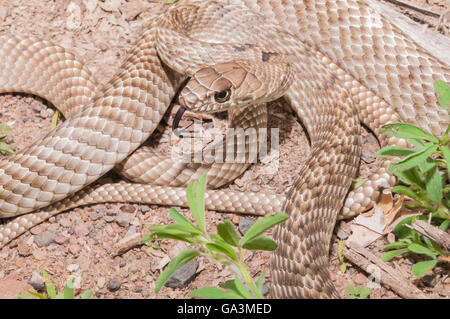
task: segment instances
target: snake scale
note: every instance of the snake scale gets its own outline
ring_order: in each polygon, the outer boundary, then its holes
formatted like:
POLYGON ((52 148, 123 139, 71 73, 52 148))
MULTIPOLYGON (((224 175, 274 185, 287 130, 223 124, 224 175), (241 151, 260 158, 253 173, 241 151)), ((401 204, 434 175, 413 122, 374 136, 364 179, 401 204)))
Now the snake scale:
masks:
POLYGON ((449 67, 429 54, 361 0, 312 0, 294 1, 250 0, 182 1, 153 21, 138 40, 117 73, 105 87, 99 89, 88 70, 65 50, 47 41, 17 36, 0 38, 0 92, 30 92, 49 100, 63 112, 67 120, 36 143, 0 161, 0 218, 18 217, 0 229, 0 244, 4 244, 39 222, 62 210, 89 203, 105 201, 129 201, 171 205, 186 205, 182 186, 207 172, 210 188, 220 187, 242 173, 249 164, 191 165, 175 163, 139 146, 152 134, 185 79, 191 77, 178 98, 182 107, 198 111, 210 104, 219 103, 222 92, 231 94, 229 105, 232 125, 261 127, 265 125, 267 117, 261 104, 283 95, 306 128, 311 144, 311 155, 300 171, 298 179, 285 196, 207 191, 206 207, 212 210, 271 213, 282 209, 291 216, 273 232, 279 246, 271 258, 272 296, 279 298, 324 298, 339 297, 327 271, 329 243, 337 215, 351 216, 369 207, 378 197, 380 187, 390 187, 396 180, 387 172, 388 160, 361 186, 347 195, 352 178, 356 175, 360 156, 359 123, 363 123, 375 133, 381 145, 403 145, 403 141, 379 134, 382 125, 400 120, 417 125, 439 136, 449 121, 448 115, 438 105, 432 88, 435 80, 450 81, 449 67), (99 178, 112 168, 136 183, 111 184, 99 178), (293 76, 282 83, 280 77, 290 72, 293 76))

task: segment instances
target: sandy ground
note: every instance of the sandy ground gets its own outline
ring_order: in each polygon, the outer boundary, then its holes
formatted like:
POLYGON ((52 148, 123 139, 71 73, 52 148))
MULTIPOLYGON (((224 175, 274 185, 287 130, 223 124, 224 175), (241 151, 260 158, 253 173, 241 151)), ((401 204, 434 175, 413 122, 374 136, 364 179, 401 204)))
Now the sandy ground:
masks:
MULTIPOLYGON (((78 208, 52 218, 16 239, 0 251, 0 297, 13 297, 31 288, 27 283, 33 276, 39 282, 38 276, 45 267, 54 282, 65 283, 70 276, 74 276, 78 293, 92 288, 95 298, 185 298, 192 290, 205 286, 215 286, 233 277, 232 271, 217 263, 199 257, 195 278, 184 288, 164 288, 157 296, 154 291, 155 280, 170 260, 187 246, 170 240, 162 240, 157 250, 145 246, 137 247, 118 257, 112 257, 114 245, 120 240, 137 232, 147 233, 150 225, 169 223, 168 208, 125 203, 121 204, 104 204, 78 208), (39 248, 39 238, 53 233, 53 240, 39 248), (117 282, 121 285, 117 291, 113 287, 117 282)), ((75 54, 92 71, 99 83, 105 83, 112 77, 126 53, 150 19, 166 8, 162 1, 120 0, 57 0, 30 0, 24 1, 0 0, 0 34, 13 34, 32 35, 47 39, 59 44, 75 54)), ((292 183, 302 162, 307 158, 309 150, 308 142, 301 126, 282 101, 270 104, 270 126, 280 128, 280 167, 277 175, 272 176, 265 173, 263 164, 256 164, 227 188, 238 191, 265 191, 273 193, 281 193, 292 183)), ((14 133, 9 139, 10 145, 17 151, 49 131, 54 107, 37 97, 20 94, 2 94, 0 98, 0 124, 8 123, 14 133)), ((367 274, 349 263, 346 273, 339 272, 339 262, 336 254, 338 239, 334 236, 330 259, 330 272, 341 296, 346 296, 345 287, 350 284, 366 286, 368 282, 367 274)), ((449 298, 450 281, 447 275, 437 268, 426 281, 409 278, 431 297, 449 298)), ((364 150, 361 172, 364 177, 374 166, 374 155, 378 148, 375 138, 366 132, 363 136, 364 150)), ((259 276, 263 270, 268 272, 269 252, 248 252, 245 257, 252 275, 259 276)), ((241 219, 250 217, 210 212, 206 215, 210 231, 215 231, 215 225, 227 218, 238 224, 241 219)), ((444 1, 413 0, 413 2, 441 13, 445 12, 444 1)), ((372 289, 371 298, 399 298, 394 292, 383 287, 372 289)), ((379 257, 388 241, 384 235, 367 247, 379 257)), ((400 11, 434 27, 438 19, 427 18, 395 6, 400 11)), ((398 258, 391 264, 409 274, 412 262, 405 258, 398 258)), ((448 30, 441 27, 440 32, 445 34, 448 30)), ((271 284, 268 275, 266 283, 271 284)))

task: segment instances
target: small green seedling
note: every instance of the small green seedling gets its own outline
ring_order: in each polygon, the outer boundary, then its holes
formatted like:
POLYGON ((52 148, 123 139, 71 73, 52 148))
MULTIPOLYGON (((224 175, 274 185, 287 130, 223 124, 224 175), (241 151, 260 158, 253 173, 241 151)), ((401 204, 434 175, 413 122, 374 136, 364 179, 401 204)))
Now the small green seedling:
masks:
POLYGON ((277 245, 273 239, 262 235, 268 229, 286 220, 289 216, 283 213, 279 213, 262 217, 248 230, 242 238, 238 236, 231 221, 227 220, 217 226, 217 234, 207 232, 205 221, 204 197, 206 182, 206 176, 204 173, 198 181, 188 185, 186 195, 189 207, 195 220, 195 224, 187 219, 176 210, 172 208, 169 213, 176 223, 168 225, 159 225, 150 227, 151 233, 143 239, 147 245, 156 239, 168 238, 187 242, 198 248, 188 249, 182 252, 170 262, 167 268, 160 275, 156 282, 155 290, 157 294, 170 277, 179 269, 188 262, 198 256, 203 256, 212 258, 231 268, 236 275, 234 279, 220 285, 221 289, 213 287, 204 287, 192 292, 190 296, 195 297, 215 299, 244 299, 263 298, 262 289, 265 275, 264 271, 255 282, 244 264, 243 249, 272 251, 276 249, 277 245))
POLYGON ((348 294, 349 295, 345 298, 348 299, 367 299, 371 293, 371 290, 368 288, 363 288, 365 287, 359 286, 355 287, 351 285, 348 285, 345 290, 348 294))
MULTIPOLYGON (((393 191, 406 196, 413 200, 407 207, 413 209, 421 209, 431 214, 431 221, 436 224, 444 231, 448 228, 450 221, 450 215, 449 211, 450 199, 448 195, 450 191, 449 177, 450 173, 450 140, 449 136, 450 122, 442 138, 434 136, 418 127, 403 123, 397 123, 384 126, 381 132, 389 135, 406 139, 415 148, 404 148, 393 146, 383 148, 378 152, 378 156, 383 157, 391 156, 400 158, 400 161, 390 165, 389 169, 403 185, 394 186, 393 191)), ((385 247, 386 252, 382 258, 385 262, 399 255, 412 253, 425 256, 431 260, 422 261, 415 264, 412 268, 412 273, 419 278, 435 266, 440 259, 445 260, 447 253, 441 247, 428 238, 405 226, 413 223, 416 218, 428 221, 428 215, 409 217, 400 222, 393 231, 399 240, 385 247)), ((448 112, 450 103, 450 88, 444 81, 436 81, 434 86, 439 98, 440 105, 448 112)))
POLYGON ((8 145, 6 138, 12 134, 11 128, 6 124, 2 124, 1 126, 0 124, 0 156, 6 156, 14 152, 14 150, 10 147, 8 145))
MULTIPOLYGON (((32 299, 32 295, 40 299, 74 299, 74 292, 73 285, 74 277, 70 278, 66 284, 62 293, 57 293, 55 286, 50 280, 47 272, 43 268, 43 276, 45 280, 46 291, 47 295, 35 292, 28 290, 27 291, 31 296, 23 294, 19 295, 19 299, 32 299)), ((89 299, 92 295, 92 290, 87 290, 82 294, 81 299, 89 299)))

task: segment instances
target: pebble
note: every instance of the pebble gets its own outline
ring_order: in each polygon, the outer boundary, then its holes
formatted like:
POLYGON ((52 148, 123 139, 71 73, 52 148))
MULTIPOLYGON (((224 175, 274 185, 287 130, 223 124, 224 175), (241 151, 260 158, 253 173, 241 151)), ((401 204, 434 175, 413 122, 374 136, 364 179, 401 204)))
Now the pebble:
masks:
POLYGON ((356 275, 353 278, 353 282, 358 285, 361 285, 367 283, 367 277, 364 275, 360 273, 356 275))
POLYGON ((103 288, 106 282, 106 278, 104 277, 99 277, 97 280, 97 285, 99 288, 103 288))
POLYGON ((67 271, 72 273, 73 272, 77 272, 80 268, 81 267, 77 264, 69 264, 66 268, 67 271))
POLYGON ((45 286, 44 278, 37 272, 35 270, 32 274, 32 277, 26 282, 29 284, 37 291, 41 291, 44 290, 45 286))
POLYGON ((338 229, 337 233, 337 237, 342 240, 346 240, 349 236, 349 234, 342 229, 338 229))
POLYGON ((9 8, 4 6, 0 6, 0 20, 3 21, 4 21, 6 17, 10 16, 10 10, 9 8))
POLYGON ((86 236, 89 232, 89 230, 87 226, 83 224, 78 224, 80 225, 75 226, 74 229, 75 234, 79 237, 83 237, 86 236))
POLYGON ((31 255, 32 251, 32 250, 31 246, 27 245, 24 241, 20 241, 18 244, 18 254, 23 257, 25 257, 31 255))
POLYGON ((75 244, 71 245, 70 245, 68 249, 71 254, 76 255, 80 252, 81 249, 79 245, 75 244))
POLYGON ((114 221, 114 218, 110 216, 105 216, 104 219, 107 223, 110 223, 114 221))
POLYGON ((30 229, 30 233, 34 235, 36 235, 43 232, 45 228, 44 227, 43 225, 38 225, 30 229))
POLYGON ((134 206, 130 205, 124 205, 120 207, 120 209, 121 211, 126 213, 130 213, 130 214, 135 212, 136 208, 134 206))
POLYGON ((47 255, 44 251, 38 250, 34 250, 33 253, 32 252, 34 258, 38 260, 42 260, 46 258, 47 256, 47 255))
POLYGON ((121 212, 121 213, 118 214, 116 218, 116 222, 121 226, 124 227, 128 225, 130 221, 132 216, 130 214, 121 212))
POLYGON ((238 228, 240 233, 243 235, 252 227, 255 222, 254 220, 246 218, 241 218, 243 219, 240 219, 238 228))
POLYGON ((427 287, 432 288, 436 285, 437 281, 435 276, 433 275, 426 275, 424 276, 423 276, 421 280, 422 280, 423 284, 427 287))
POLYGON ((265 298, 269 293, 269 287, 265 284, 263 284, 262 289, 262 294, 265 298))
POLYGON ((69 218, 62 218, 59 222, 60 225, 64 227, 71 227, 72 225, 72 223, 69 218))
POLYGON ((173 288, 182 288, 187 286, 194 278, 199 264, 197 260, 192 260, 186 264, 177 271, 174 274, 166 283, 165 286, 173 288))
POLYGON ((136 287, 135 292, 137 293, 141 293, 142 292, 142 288, 140 287, 136 287))
POLYGON ((260 186, 256 184, 255 184, 251 186, 250 191, 255 192, 255 193, 260 191, 260 186))
POLYGON ((42 247, 50 245, 55 240, 56 236, 56 232, 54 231, 45 231, 43 232, 38 234, 34 236, 34 241, 38 247, 42 247))
POLYGON ((107 289, 112 292, 119 290, 121 285, 120 281, 116 279, 110 279, 107 283, 107 289))
POLYGON ((96 212, 95 212, 90 215, 90 219, 93 221, 95 221, 99 220, 102 216, 96 212))
POLYGON ((135 235, 137 233, 136 226, 132 225, 132 227, 131 225, 125 236, 125 238, 135 235))
POLYGON ((146 205, 144 205, 140 207, 141 212, 145 214, 146 213, 150 211, 150 207, 146 205))

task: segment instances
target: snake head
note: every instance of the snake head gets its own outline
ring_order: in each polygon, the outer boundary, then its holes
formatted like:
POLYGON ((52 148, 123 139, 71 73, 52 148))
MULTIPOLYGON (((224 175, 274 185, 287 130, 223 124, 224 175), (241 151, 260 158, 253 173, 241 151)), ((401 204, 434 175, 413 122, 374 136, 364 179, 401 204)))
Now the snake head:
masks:
POLYGON ((220 112, 239 107, 240 108, 248 106, 252 104, 260 104, 274 100, 284 95, 291 82, 292 78, 289 64, 280 64, 258 63, 242 60, 237 62, 222 63, 200 69, 190 79, 180 93, 179 98, 179 102, 182 108, 195 112, 210 113, 220 112))

